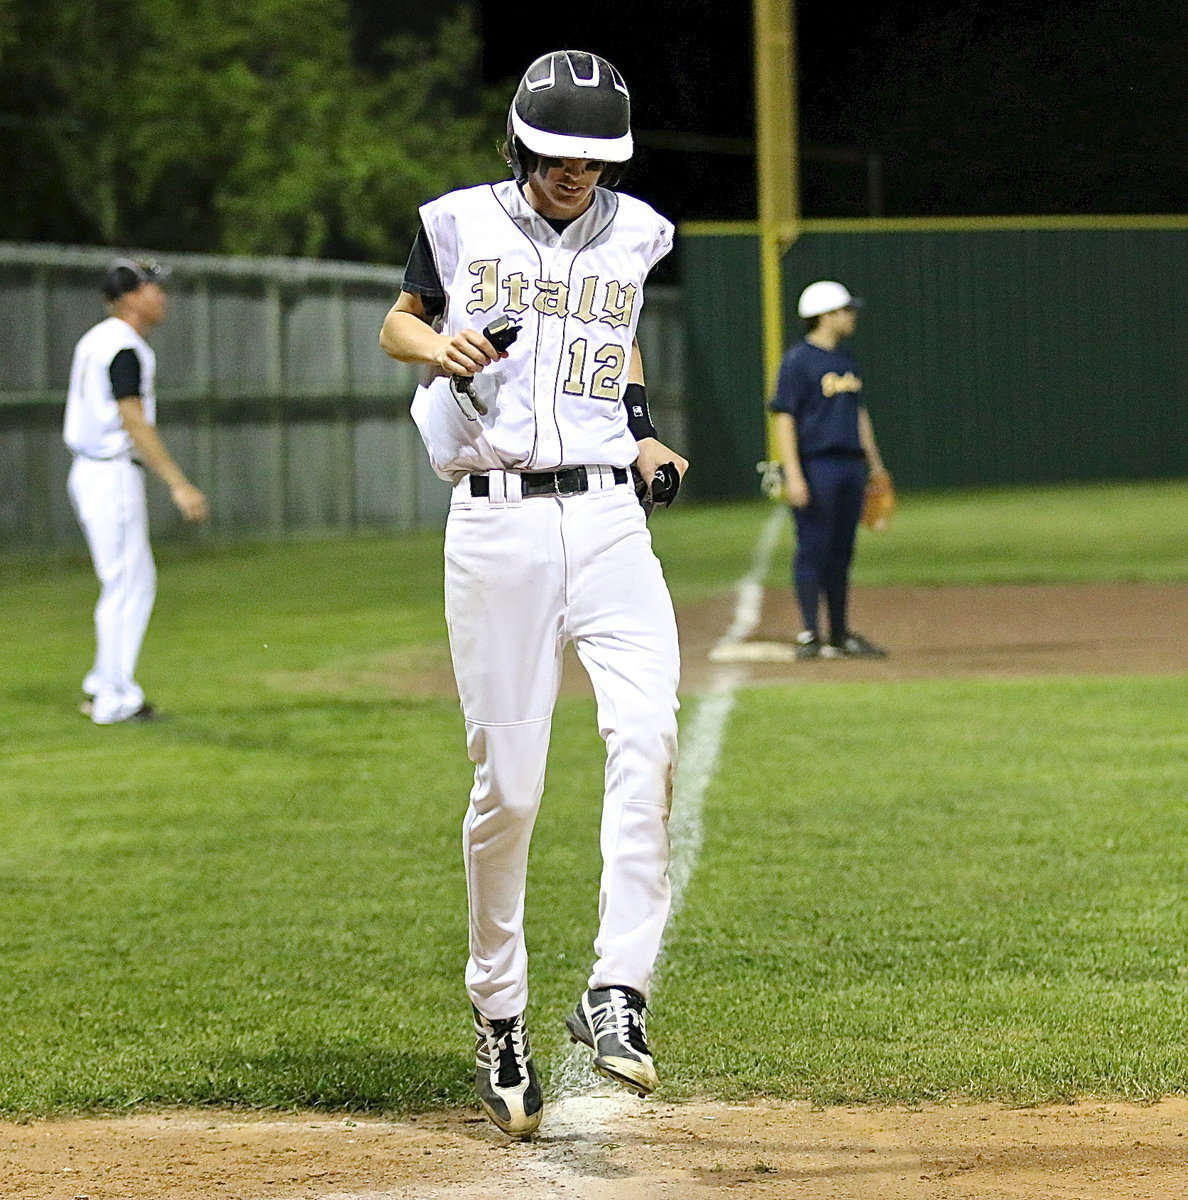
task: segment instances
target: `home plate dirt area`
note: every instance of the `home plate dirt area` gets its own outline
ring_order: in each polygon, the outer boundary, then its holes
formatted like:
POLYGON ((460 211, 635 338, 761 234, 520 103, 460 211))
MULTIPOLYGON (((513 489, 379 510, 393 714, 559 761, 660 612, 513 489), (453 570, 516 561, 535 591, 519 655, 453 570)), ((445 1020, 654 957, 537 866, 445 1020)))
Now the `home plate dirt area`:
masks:
POLYGON ((1124 1200, 1181 1200, 1188 1191, 1188 1100, 1174 1098, 1148 1107, 1093 1102, 1019 1109, 985 1105, 829 1108, 783 1103, 669 1105, 607 1098, 611 1113, 595 1113, 585 1130, 579 1114, 561 1114, 530 1143, 511 1143, 484 1119, 470 1112, 445 1112, 401 1122, 314 1114, 280 1117, 206 1113, 165 1113, 114 1119, 36 1122, 0 1130, 0 1162, 5 1200, 499 1200, 507 1196, 553 1200, 700 1200, 743 1196, 756 1200, 1124 1200))
MULTIPOLYGON (((129 1117, 49 1120, 0 1126, 0 1198, 8 1200, 498 1200, 509 1196, 553 1200, 786 1200, 1182 1200, 1188 1193, 1188 1098, 1172 1098, 1148 1106, 1092 1101, 1032 1108, 961 1104, 816 1109, 804 1103, 669 1104, 600 1093, 553 1102, 537 1139, 513 1144, 473 1111, 441 1112, 400 1121, 317 1113, 283 1115, 194 1111, 145 1113, 129 1117)), ((753 684, 1070 674, 1159 674, 1188 672, 1188 586, 1150 584, 858 588, 853 596, 853 626, 891 651, 887 660, 789 662, 798 622, 788 589, 767 591, 759 625, 738 656, 753 684)), ((680 613, 686 695, 711 685, 719 666, 710 656, 734 614, 734 595, 680 613)), ((396 667, 391 680, 395 691, 451 687, 447 661, 418 663, 416 680, 396 667)), ((579 671, 567 669, 566 690, 588 688, 579 671)))

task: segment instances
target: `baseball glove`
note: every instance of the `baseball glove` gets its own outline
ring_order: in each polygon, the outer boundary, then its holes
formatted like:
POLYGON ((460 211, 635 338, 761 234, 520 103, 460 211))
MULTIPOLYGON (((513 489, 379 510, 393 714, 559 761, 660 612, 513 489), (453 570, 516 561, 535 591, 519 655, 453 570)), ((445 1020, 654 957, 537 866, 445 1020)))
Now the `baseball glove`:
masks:
POLYGON ((871 474, 866 487, 864 506, 861 521, 866 528, 876 531, 883 531, 888 527, 896 506, 896 497, 893 482, 889 473, 884 471, 871 474))
POLYGON ((768 499, 774 501, 782 501, 784 497, 784 474, 782 464, 776 460, 766 460, 756 463, 756 470, 760 476, 761 493, 768 499))

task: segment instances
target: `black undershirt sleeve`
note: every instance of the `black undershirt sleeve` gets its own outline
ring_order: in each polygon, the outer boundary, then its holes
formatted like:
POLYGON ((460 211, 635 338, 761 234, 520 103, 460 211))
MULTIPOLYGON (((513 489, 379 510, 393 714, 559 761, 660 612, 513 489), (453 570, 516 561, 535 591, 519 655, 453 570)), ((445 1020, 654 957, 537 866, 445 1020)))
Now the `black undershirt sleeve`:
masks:
POLYGON ((427 315, 432 319, 442 314, 445 309, 445 294, 423 225, 415 239, 406 265, 402 290, 419 296, 427 315))
POLYGON ((115 400, 141 397, 141 366, 139 358, 132 348, 123 348, 114 356, 109 368, 109 376, 115 400))

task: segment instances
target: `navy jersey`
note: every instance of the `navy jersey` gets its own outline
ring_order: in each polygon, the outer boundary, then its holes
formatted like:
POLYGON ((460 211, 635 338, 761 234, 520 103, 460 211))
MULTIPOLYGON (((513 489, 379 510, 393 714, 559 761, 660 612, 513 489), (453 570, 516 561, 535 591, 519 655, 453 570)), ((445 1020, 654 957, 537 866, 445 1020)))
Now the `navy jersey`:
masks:
POLYGON ((786 352, 781 363, 771 411, 791 414, 795 422, 800 457, 834 453, 862 455, 863 451, 859 435, 858 415, 862 385, 855 358, 841 351, 829 351, 802 340, 786 352))

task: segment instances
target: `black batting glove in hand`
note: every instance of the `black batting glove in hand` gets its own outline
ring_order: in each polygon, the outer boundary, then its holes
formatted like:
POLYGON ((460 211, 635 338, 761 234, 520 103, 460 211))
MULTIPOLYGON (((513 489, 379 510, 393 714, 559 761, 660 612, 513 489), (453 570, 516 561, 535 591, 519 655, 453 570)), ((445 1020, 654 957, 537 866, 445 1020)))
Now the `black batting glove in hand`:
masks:
POLYGON ((670 462, 659 466, 649 486, 637 469, 633 468, 636 496, 648 517, 657 505, 667 507, 674 501, 680 486, 681 476, 674 463, 670 462))
MULTIPOLYGON (((464 375, 451 377, 451 386, 456 402, 466 418, 473 421, 489 412, 488 405, 479 398, 473 386, 473 377, 464 375)), ((508 348, 516 339, 520 331, 521 327, 504 314, 489 323, 483 330, 483 335, 501 356, 506 354, 508 348)))
POLYGON ((660 466, 653 479, 650 491, 653 503, 657 505, 669 506, 675 499, 681 483, 681 476, 674 463, 670 462, 660 466))

